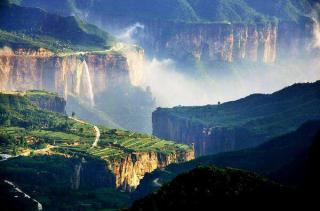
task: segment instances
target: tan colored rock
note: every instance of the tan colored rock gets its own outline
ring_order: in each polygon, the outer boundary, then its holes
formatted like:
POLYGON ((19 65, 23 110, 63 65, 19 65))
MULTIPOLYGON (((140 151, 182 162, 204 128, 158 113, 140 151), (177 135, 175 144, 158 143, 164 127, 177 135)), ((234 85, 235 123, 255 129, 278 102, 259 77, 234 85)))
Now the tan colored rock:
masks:
POLYGON ((178 163, 188 161, 194 159, 194 154, 193 150, 188 152, 179 152, 170 154, 166 154, 154 152, 140 152, 128 154, 125 158, 122 158, 118 160, 114 160, 108 161, 108 167, 114 174, 116 178, 116 187, 121 188, 127 191, 131 191, 135 189, 139 185, 140 181, 146 173, 149 173, 153 171, 158 168, 163 168, 173 163, 178 163))
MULTIPOLYGON (((112 83, 126 83, 137 84, 140 76, 139 69, 134 69, 135 65, 131 65, 132 61, 128 61, 126 57, 119 53, 83 53, 67 54, 63 56, 56 55, 44 49, 35 50, 25 49, 18 49, 14 51, 6 47, 0 50, 0 90, 19 90, 21 91, 33 89, 44 90, 58 92, 59 95, 66 97, 69 93, 86 98, 86 93, 87 89, 83 80, 83 61, 86 61, 89 71, 91 81, 94 86, 93 92, 96 94, 106 89, 112 83)), ((134 56, 135 52, 131 52, 130 56, 143 59, 143 53, 139 52, 134 56)))

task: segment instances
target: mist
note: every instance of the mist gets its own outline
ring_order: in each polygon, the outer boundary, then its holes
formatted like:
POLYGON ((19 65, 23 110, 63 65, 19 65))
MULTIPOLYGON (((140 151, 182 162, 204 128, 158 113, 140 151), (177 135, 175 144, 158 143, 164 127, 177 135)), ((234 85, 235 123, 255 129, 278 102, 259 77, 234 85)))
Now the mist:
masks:
POLYGON ((186 74, 175 67, 174 62, 168 59, 160 61, 154 58, 150 61, 146 61, 144 68, 145 82, 144 86, 149 86, 156 100, 157 106, 170 107, 180 105, 198 105, 215 104, 218 102, 224 102, 238 99, 254 93, 271 93, 294 83, 303 82, 313 82, 320 79, 320 63, 319 59, 315 57, 308 61, 300 60, 293 61, 288 59, 285 63, 268 65, 240 65, 231 72, 230 71, 223 74, 205 74, 199 72, 199 76, 186 74))
MULTIPOLYGON (((196 68, 192 74, 188 73, 177 65, 173 60, 169 59, 146 58, 142 66, 142 70, 143 79, 140 85, 145 88, 149 87, 156 101, 156 105, 162 107, 171 107, 181 105, 187 106, 196 105, 216 104, 234 100, 256 93, 272 93, 292 84, 302 82, 313 82, 320 79, 320 66, 319 53, 312 52, 310 55, 301 56, 301 58, 281 58, 281 61, 273 64, 253 63, 234 63, 226 64, 227 68, 221 68, 217 67, 209 68, 196 68)), ((144 27, 139 22, 125 29, 122 33, 121 40, 130 43, 135 43, 133 36, 137 29, 144 27)), ((320 31, 318 21, 317 25, 314 29, 314 38, 312 48, 320 48, 320 31)))
POLYGON ((116 33, 116 36, 118 40, 126 43, 130 43, 132 44, 136 43, 135 39, 133 38, 135 33, 136 33, 138 29, 144 29, 144 25, 142 25, 142 24, 138 22, 134 24, 128 27, 127 27, 123 30, 122 30, 118 33, 116 33))

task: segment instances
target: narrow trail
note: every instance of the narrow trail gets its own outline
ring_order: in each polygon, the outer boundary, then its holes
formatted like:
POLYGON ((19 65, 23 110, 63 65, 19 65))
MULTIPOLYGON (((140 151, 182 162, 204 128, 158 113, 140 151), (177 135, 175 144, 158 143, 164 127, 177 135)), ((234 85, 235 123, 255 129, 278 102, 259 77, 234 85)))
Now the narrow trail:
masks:
POLYGON ((4 180, 4 182, 8 184, 14 188, 17 192, 24 194, 24 197, 28 198, 35 202, 36 204, 37 202, 37 208, 39 211, 43 210, 43 207, 41 203, 36 200, 32 198, 27 194, 24 192, 19 188, 12 182, 7 180, 4 180))
POLYGON ((0 156, 2 159, 0 161, 1 162, 5 161, 9 159, 11 159, 19 156, 14 156, 7 154, 0 154, 0 156))
POLYGON ((91 147, 92 148, 97 147, 97 145, 100 139, 100 131, 98 127, 97 126, 86 122, 75 118, 73 117, 68 117, 71 119, 83 124, 87 124, 93 126, 94 129, 96 134, 95 139, 91 147))
POLYGON ((163 184, 159 183, 159 178, 157 178, 153 180, 153 184, 158 187, 161 187, 162 185, 163 184))
POLYGON ((98 142, 100 139, 100 131, 98 127, 94 125, 94 129, 96 133, 96 137, 94 143, 93 143, 91 148, 97 147, 98 142))

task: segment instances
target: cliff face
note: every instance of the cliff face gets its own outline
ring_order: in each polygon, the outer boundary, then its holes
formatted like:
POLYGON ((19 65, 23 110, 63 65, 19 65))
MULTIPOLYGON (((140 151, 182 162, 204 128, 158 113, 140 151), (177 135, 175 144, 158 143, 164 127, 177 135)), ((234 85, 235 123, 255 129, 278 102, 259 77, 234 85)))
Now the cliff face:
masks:
POLYGON ((78 53, 60 56, 54 55, 50 52, 43 49, 35 51, 24 49, 13 50, 5 48, 0 51, 0 90, 27 90, 34 89, 58 92, 59 95, 66 97, 68 92, 88 101, 94 101, 94 95, 106 89, 111 83, 130 83, 135 80, 134 75, 130 75, 130 69, 128 65, 128 60, 122 54, 116 53, 78 53))
POLYGON ((115 188, 115 177, 113 173, 108 169, 107 169, 104 161, 103 160, 99 160, 87 158, 87 159, 83 158, 82 159, 77 161, 73 166, 72 173, 70 176, 70 188, 76 190, 83 187, 96 187, 100 188, 103 187, 108 187, 115 188))
POLYGON ((189 23, 166 21, 158 21, 136 20, 126 17, 115 17, 106 15, 102 17, 91 14, 92 15, 82 17, 87 21, 95 24, 117 35, 122 34, 130 35, 145 51, 148 56, 154 56, 174 59, 184 63, 188 60, 192 62, 197 62, 199 61, 207 63, 217 62, 231 62, 244 61, 268 63, 272 63, 284 57, 293 57, 303 55, 310 50, 310 44, 313 39, 313 32, 315 24, 312 20, 306 20, 298 23, 290 21, 288 22, 252 24, 238 23, 189 23))
POLYGON ((127 191, 131 191, 135 189, 139 185, 140 181, 146 173, 149 173, 158 168, 163 168, 172 163, 176 163, 188 161, 194 159, 194 151, 186 152, 179 152, 171 154, 166 154, 154 152, 142 152, 129 154, 125 157, 118 160, 112 160, 108 162, 108 168, 114 173, 115 177, 115 181, 116 187, 121 188, 127 191))
POLYGON ((47 110, 64 114, 66 113, 66 101, 62 98, 58 96, 54 95, 48 95, 50 94, 44 95, 33 95, 27 94, 29 100, 30 99, 32 103, 33 104, 39 107, 39 108, 47 110))
POLYGON ((271 94, 256 94, 234 101, 223 103, 219 105, 195 106, 182 106, 170 108, 158 108, 152 115, 153 134, 161 138, 191 145, 194 144, 195 151, 197 156, 228 151, 232 151, 255 146, 262 143, 271 138, 282 135, 297 129, 302 124, 307 121, 320 118, 319 99, 320 81, 312 83, 295 84, 278 91, 271 94), (301 112, 301 106, 303 106, 303 112, 301 112))
POLYGON ((131 153, 120 159, 106 160, 108 161, 98 160, 85 160, 84 158, 73 166, 72 173, 70 176, 70 188, 76 190, 82 187, 88 186, 95 187, 103 186, 117 188, 127 191, 133 191, 139 184, 144 175, 153 171, 158 168, 163 168, 172 163, 185 162, 194 159, 194 151, 184 152, 179 152, 170 154, 166 154, 154 152, 147 152, 131 153))
POLYGON ((194 147, 195 153, 197 157, 210 154, 215 154, 220 152, 231 151, 240 149, 259 144, 265 141, 265 137, 250 133, 247 129, 240 127, 235 128, 213 127, 209 127, 203 124, 191 121, 191 120, 180 118, 162 113, 154 112, 152 118, 153 134, 158 137, 169 140, 175 140, 176 142, 195 146, 194 147))
POLYGON ((299 25, 292 23, 254 25, 242 24, 191 24, 179 23, 153 22, 144 24, 144 28, 137 33, 137 38, 141 46, 146 49, 148 53, 154 54, 185 61, 186 57, 190 60, 209 62, 221 61, 230 62, 246 60, 247 61, 270 63, 275 62, 279 55, 284 56, 296 56, 301 54, 308 46, 312 37, 312 24, 299 25))

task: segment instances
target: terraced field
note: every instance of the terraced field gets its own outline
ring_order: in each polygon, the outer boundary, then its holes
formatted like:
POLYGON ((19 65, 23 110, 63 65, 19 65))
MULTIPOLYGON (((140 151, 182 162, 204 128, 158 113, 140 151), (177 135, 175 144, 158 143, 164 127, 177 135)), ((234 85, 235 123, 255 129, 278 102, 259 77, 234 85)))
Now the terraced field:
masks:
MULTIPOLYGON (((61 153, 68 155, 73 155, 79 153, 107 160, 121 158, 133 152, 159 152, 163 154, 170 154, 179 151, 185 151, 192 150, 189 146, 178 144, 168 141, 162 140, 153 136, 117 129, 108 129, 99 125, 100 137, 96 147, 91 147, 96 138, 96 133, 94 125, 74 118, 69 118, 63 114, 43 110, 32 104, 28 97, 42 97, 46 94, 42 92, 33 91, 32 94, 6 93, 0 93, 0 153, 4 154, 17 155, 22 154, 26 152, 35 153, 42 149, 50 149, 45 151, 50 154, 61 153)), ((52 96, 52 92, 47 94, 52 96)))

